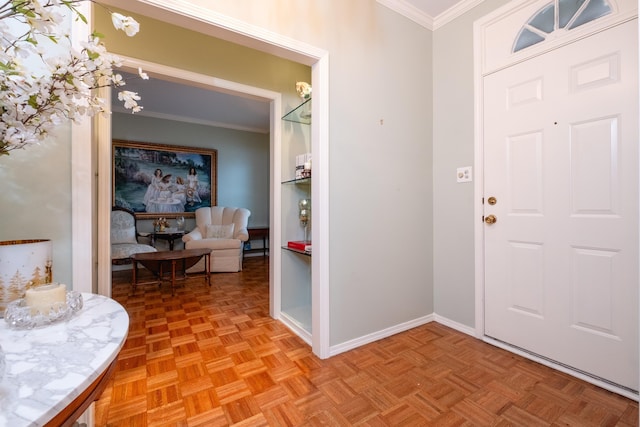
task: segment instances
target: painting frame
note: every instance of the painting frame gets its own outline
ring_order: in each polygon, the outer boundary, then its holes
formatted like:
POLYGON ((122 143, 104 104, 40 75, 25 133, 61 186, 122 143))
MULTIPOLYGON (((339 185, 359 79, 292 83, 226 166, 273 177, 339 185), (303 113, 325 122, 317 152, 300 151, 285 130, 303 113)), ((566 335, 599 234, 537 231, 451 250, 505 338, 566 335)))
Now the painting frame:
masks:
POLYGON ((113 139, 112 144, 112 205, 124 207, 133 211, 138 218, 174 218, 179 217, 194 218, 196 208, 217 206, 217 150, 156 143, 113 139))

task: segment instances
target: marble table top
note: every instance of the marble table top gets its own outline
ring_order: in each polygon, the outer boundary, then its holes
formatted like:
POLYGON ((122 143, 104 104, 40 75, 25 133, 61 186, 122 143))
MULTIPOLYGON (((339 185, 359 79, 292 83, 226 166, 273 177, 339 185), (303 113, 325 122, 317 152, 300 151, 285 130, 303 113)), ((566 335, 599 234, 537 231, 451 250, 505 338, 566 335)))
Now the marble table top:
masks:
POLYGON ((4 378, 0 379, 0 427, 9 427, 43 425, 66 407, 104 372, 117 356, 124 343, 128 333, 129 318, 124 308, 114 300, 97 294, 83 293, 83 308, 65 321, 30 330, 20 330, 10 329, 4 319, 0 319, 0 344, 6 356, 6 370, 4 378))

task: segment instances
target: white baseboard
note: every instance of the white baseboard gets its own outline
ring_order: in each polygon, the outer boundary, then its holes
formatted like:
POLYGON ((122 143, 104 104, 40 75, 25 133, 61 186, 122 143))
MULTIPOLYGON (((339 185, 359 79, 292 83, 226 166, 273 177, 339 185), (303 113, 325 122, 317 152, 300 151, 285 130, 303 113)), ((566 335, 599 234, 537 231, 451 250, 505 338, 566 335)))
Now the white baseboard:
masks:
POLYGON ((434 320, 433 314, 425 316, 382 330, 330 347, 329 354, 330 357, 382 339, 411 329, 431 322, 434 320))
POLYGON ((449 327, 458 331, 474 337, 478 339, 475 328, 459 323, 445 317, 441 316, 437 314, 433 314, 434 318, 434 321, 443 325, 449 327))
POLYGON ((290 329, 299 337, 306 343, 310 346, 312 346, 312 337, 310 333, 304 329, 300 323, 292 317, 288 316, 285 312, 281 312, 278 320, 290 329))

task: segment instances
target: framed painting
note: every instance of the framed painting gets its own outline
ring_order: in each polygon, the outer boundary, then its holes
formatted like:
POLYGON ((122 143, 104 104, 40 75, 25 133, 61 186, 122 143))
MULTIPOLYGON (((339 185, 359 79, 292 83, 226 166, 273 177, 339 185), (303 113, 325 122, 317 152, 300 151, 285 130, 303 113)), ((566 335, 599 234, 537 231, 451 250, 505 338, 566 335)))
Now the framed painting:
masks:
POLYGON ((201 207, 208 207, 217 205, 217 150, 118 140, 113 140, 112 177, 112 204, 130 209, 140 218, 165 217, 171 218, 181 216, 193 218, 195 210, 201 207))

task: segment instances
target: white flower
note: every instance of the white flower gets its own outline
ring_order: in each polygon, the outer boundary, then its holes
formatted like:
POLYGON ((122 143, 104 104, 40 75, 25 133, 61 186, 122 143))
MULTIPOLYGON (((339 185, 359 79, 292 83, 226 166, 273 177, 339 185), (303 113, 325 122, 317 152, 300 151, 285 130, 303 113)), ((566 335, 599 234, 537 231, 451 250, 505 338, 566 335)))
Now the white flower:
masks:
POLYGON ((122 91, 118 93, 118 98, 120 101, 124 101, 124 106, 128 109, 132 109, 132 112, 139 112, 142 108, 135 102, 141 99, 136 92, 128 91, 122 91))
POLYGON ((113 74, 110 79, 114 87, 115 86, 124 86, 125 84, 124 79, 123 81, 122 75, 118 74, 113 74))
POLYGON ((139 29, 139 23, 132 18, 131 17, 127 17, 118 13, 113 12, 111 15, 112 17, 112 22, 115 28, 119 30, 123 30, 127 35, 131 37, 138 33, 139 29))
POLYGON ((138 74, 142 79, 147 80, 149 79, 149 77, 147 73, 143 72, 141 67, 139 67, 138 70, 138 74))
MULTIPOLYGON (((105 100, 93 94, 92 90, 103 85, 124 86, 124 82, 119 74, 113 74, 113 68, 122 66, 120 58, 109 53, 99 38, 93 37, 81 45, 79 50, 68 46, 67 54, 49 55, 48 43, 70 44, 65 15, 60 13, 61 8, 69 8, 81 21, 87 22, 74 5, 84 0, 11 0, 0 6, 0 119, 0 155, 8 155, 10 151, 39 143, 58 125, 65 119, 78 120, 83 116, 106 113, 105 100), (41 69, 34 66, 34 60, 41 59, 41 69), (8 25, 8 19, 19 25, 8 25)), ((113 25, 131 37, 139 31, 139 24, 132 18, 111 12, 113 25)), ((136 103, 141 99, 136 92, 123 91, 117 96, 131 112, 139 112, 143 108, 136 103)), ((141 78, 148 79, 147 75, 138 69, 141 78)))

